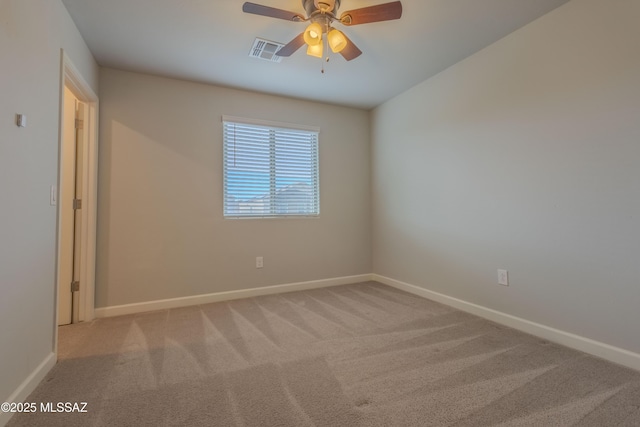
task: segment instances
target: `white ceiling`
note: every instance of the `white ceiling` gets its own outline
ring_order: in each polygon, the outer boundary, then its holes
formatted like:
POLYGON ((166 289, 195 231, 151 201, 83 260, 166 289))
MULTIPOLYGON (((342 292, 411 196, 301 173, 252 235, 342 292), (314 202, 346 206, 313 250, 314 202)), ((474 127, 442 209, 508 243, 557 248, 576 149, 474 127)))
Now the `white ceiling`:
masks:
MULTIPOLYGON (((103 66, 300 98, 370 109, 465 58, 568 1, 564 0, 402 0, 404 12, 400 20, 346 27, 336 24, 364 53, 353 61, 347 62, 339 55, 332 54, 325 73, 321 73, 322 60, 307 56, 303 48, 279 64, 248 57, 248 53, 256 36, 285 44, 305 29, 305 24, 242 13, 242 0, 62 0, 99 64, 103 66)), ((251 0, 256 3, 304 14, 301 0, 251 0)), ((383 3, 390 0, 342 0, 341 11, 383 3)))

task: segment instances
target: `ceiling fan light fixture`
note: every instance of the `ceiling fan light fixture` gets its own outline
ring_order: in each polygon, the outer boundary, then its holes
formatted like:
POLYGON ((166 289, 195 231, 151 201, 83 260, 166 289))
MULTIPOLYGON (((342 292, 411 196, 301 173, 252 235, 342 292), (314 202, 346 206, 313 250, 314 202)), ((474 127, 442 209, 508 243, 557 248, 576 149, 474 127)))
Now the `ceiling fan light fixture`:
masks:
POLYGON ((307 51, 307 55, 319 58, 323 58, 323 45, 324 44, 320 43, 316 45, 312 45, 308 46, 307 51))
POLYGON ((327 35, 328 42, 331 49, 334 53, 338 53, 342 51, 346 47, 348 42, 346 38, 342 32, 336 29, 331 29, 327 35))
POLYGON ((322 40, 322 35, 323 31, 322 26, 318 23, 311 23, 307 28, 304 33, 304 40, 308 46, 315 46, 321 44, 322 40))
MULTIPOLYGON (((242 11, 247 13, 296 22, 306 22, 310 24, 305 30, 277 51, 275 55, 282 57, 290 56, 305 44, 308 46, 307 53, 312 56, 321 57, 330 48, 335 53, 339 53, 346 61, 350 61, 360 56, 362 52, 345 34, 331 27, 332 23, 335 21, 348 26, 388 21, 402 18, 403 9, 401 0, 397 0, 386 3, 357 8, 338 14, 342 0, 302 0, 302 5, 306 13, 306 17, 298 13, 254 3, 248 1, 243 4, 242 11)), ((325 60, 329 61, 328 55, 325 60)))

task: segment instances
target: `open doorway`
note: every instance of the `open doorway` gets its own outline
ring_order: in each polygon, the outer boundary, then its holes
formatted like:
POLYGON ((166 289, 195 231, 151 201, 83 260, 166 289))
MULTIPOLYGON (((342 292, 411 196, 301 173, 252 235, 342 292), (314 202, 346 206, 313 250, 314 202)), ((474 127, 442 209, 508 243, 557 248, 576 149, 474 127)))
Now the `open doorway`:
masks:
POLYGON ((61 69, 60 115, 58 199, 58 235, 56 321, 55 346, 57 350, 57 326, 91 320, 94 318, 96 227, 97 194, 98 112, 98 98, 62 50, 61 69))

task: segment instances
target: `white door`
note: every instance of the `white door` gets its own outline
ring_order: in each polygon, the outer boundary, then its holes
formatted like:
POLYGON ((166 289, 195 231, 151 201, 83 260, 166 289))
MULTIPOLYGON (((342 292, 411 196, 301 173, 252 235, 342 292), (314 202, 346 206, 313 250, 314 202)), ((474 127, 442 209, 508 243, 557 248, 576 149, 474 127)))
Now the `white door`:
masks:
POLYGON ((82 165, 83 133, 81 124, 85 114, 85 107, 65 85, 63 107, 63 124, 61 154, 61 163, 59 196, 60 228, 60 241, 58 265, 58 325, 64 325, 72 323, 77 317, 78 304, 76 292, 72 292, 72 286, 79 276, 80 235, 80 218, 78 206, 75 200, 80 198, 82 191, 82 165))
MULTIPOLYGON (((74 196, 77 203, 74 207, 74 232, 73 267, 73 282, 77 282, 80 287, 81 265, 82 219, 82 208, 83 180, 83 165, 85 141, 84 137, 85 133, 84 124, 86 119, 85 114, 87 112, 84 104, 80 101, 76 101, 75 152, 75 181, 74 196)), ((80 301, 79 300, 79 288, 72 292, 72 323, 78 322, 80 301)))

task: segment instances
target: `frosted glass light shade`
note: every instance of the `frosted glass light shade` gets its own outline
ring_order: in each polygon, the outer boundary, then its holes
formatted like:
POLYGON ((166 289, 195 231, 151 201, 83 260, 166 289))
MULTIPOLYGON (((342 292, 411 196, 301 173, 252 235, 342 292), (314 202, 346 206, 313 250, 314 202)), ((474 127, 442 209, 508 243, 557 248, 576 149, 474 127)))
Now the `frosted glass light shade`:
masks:
POLYGON ((304 33, 304 40, 307 45, 311 46, 315 46, 322 43, 322 36, 323 30, 321 25, 317 23, 313 23, 308 26, 304 33))
POLYGON ((307 51, 307 55, 316 57, 321 58, 323 57, 323 44, 321 43, 316 45, 310 46, 308 46, 307 51))
POLYGON ((347 45, 347 40, 343 33, 336 29, 332 29, 327 36, 329 45, 331 49, 334 53, 338 53, 342 51, 347 45))

